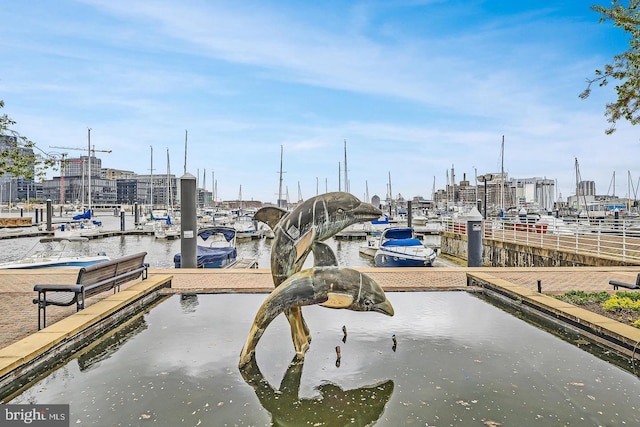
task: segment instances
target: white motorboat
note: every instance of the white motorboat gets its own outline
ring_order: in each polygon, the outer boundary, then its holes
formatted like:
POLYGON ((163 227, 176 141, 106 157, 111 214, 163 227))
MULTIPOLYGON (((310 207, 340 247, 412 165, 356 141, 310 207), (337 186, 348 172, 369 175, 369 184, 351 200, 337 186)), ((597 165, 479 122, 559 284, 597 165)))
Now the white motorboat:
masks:
POLYGON ((237 217, 235 223, 234 221, 233 227, 236 231, 236 238, 239 240, 246 239, 250 239, 254 237, 261 237, 258 233, 257 221, 253 221, 253 215, 244 214, 237 217))
POLYGON ((159 218, 154 218, 153 230, 155 238, 160 239, 165 239, 170 240, 179 239, 181 236, 181 226, 178 222, 177 224, 173 222, 171 216, 159 218))
POLYGON ((375 265, 379 267, 418 267, 431 266, 436 257, 435 251, 431 248, 424 246, 422 242, 416 238, 413 227, 391 227, 383 231, 380 237, 379 245, 374 257, 375 265))
POLYGON ((110 258, 103 253, 98 253, 94 255, 88 254, 84 247, 89 238, 83 237, 71 237, 49 237, 40 239, 38 243, 21 259, 0 264, 0 269, 27 269, 50 268, 66 268, 83 267, 110 260, 110 258))

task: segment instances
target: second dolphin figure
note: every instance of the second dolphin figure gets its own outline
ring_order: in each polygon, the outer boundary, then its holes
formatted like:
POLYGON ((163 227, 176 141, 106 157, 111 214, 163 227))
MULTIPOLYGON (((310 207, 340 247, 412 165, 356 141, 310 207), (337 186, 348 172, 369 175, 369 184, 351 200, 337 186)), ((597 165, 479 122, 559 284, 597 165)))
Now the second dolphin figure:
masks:
POLYGON ((371 277, 354 269, 333 267, 315 267, 297 273, 290 277, 270 294, 265 300, 258 311, 246 342, 242 350, 239 364, 241 368, 249 362, 257 344, 267 327, 280 313, 292 308, 317 304, 329 308, 379 312, 393 317, 394 311, 383 290, 371 277))

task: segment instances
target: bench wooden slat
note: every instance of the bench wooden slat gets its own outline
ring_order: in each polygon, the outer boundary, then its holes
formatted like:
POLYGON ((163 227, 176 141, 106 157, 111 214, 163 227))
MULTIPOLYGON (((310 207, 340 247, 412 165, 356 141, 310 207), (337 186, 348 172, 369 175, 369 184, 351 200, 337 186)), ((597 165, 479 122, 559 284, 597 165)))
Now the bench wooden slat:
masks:
POLYGON ((135 254, 81 268, 75 285, 47 284, 39 284, 34 286, 34 291, 38 291, 38 298, 32 301, 38 305, 38 329, 41 330, 41 311, 42 313, 44 327, 46 327, 46 309, 47 305, 66 306, 76 303, 77 311, 84 309, 85 299, 112 289, 117 292, 122 284, 140 277, 144 280, 147 276, 148 264, 144 263, 146 251, 135 254))

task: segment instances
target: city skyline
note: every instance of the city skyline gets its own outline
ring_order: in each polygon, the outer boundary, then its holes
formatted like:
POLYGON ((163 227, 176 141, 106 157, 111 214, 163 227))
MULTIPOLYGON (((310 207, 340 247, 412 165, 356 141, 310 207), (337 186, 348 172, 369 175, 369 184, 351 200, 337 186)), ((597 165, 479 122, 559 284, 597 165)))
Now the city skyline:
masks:
POLYGON ((300 188, 303 198, 338 189, 347 141, 349 190, 361 199, 367 193, 385 197, 390 174, 394 196, 429 198, 435 180, 436 189, 445 188, 447 173, 455 166, 457 178, 500 171, 501 145, 504 136, 504 168, 510 177, 556 179, 563 201, 576 192, 575 159, 579 161, 582 180, 595 182, 598 194, 607 194, 614 172, 618 178, 616 196, 628 196, 627 173, 637 182, 640 171, 633 169, 638 137, 632 125, 620 122, 616 133, 606 136, 605 104, 616 99, 614 85, 595 89, 587 101, 579 98, 593 72, 627 49, 626 34, 609 23, 599 24, 599 16, 584 2, 564 1, 542 6, 533 1, 501 3, 475 1, 456 4, 436 1, 398 2, 389 5, 377 2, 302 4, 287 1, 247 3, 78 1, 10 3, 2 10, 7 25, 0 28, 0 41, 5 65, 0 73, 0 99, 5 100, 4 112, 18 123, 13 128, 46 151, 63 152, 53 146, 86 147, 88 127, 95 150, 112 150, 101 157, 104 167, 149 174, 151 145, 154 149, 154 169, 163 174, 169 149, 172 173, 181 177, 185 163, 185 134, 188 130, 186 168, 193 175, 206 173, 207 190, 214 172, 220 199, 236 199, 242 186, 243 198, 275 202, 279 186, 280 151, 283 146, 283 188, 294 200, 300 188))

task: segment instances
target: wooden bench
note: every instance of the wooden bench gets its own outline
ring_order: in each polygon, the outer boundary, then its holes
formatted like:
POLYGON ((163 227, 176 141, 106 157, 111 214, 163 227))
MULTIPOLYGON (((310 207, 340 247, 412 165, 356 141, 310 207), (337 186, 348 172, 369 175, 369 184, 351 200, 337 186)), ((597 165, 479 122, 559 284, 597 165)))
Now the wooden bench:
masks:
POLYGON ((144 263, 146 251, 112 260, 91 265, 80 269, 75 284, 36 284, 33 290, 38 292, 38 298, 33 300, 33 304, 38 304, 38 330, 41 330, 41 316, 42 318, 42 328, 46 327, 46 309, 47 305, 64 306, 69 306, 75 303, 78 311, 85 309, 85 299, 112 289, 116 292, 120 290, 120 285, 129 281, 142 277, 142 281, 147 278, 148 264, 144 263))
POLYGON ((636 283, 634 284, 627 283, 615 280, 610 280, 608 284, 613 285, 613 290, 618 290, 619 285, 620 286, 631 289, 640 289, 640 274, 638 274, 636 281, 636 283))

